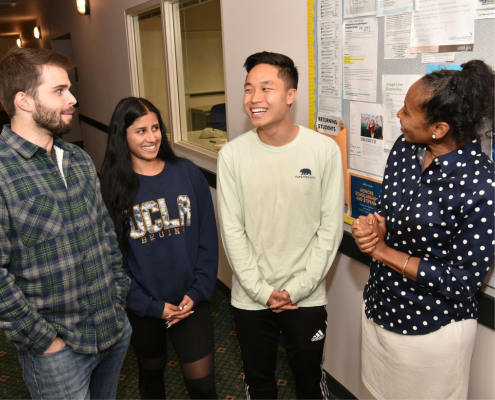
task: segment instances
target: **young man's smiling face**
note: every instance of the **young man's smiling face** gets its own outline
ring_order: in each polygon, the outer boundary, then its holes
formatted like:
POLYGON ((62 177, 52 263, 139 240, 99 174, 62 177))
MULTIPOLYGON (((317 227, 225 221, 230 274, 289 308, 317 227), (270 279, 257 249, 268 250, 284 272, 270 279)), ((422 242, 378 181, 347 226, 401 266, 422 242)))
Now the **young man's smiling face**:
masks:
POLYGON ((297 93, 296 89, 289 88, 286 82, 279 77, 280 68, 267 64, 258 64, 248 73, 244 87, 244 109, 250 118, 253 125, 258 128, 269 129, 275 129, 286 124, 292 124, 289 112, 290 106, 294 101, 297 93))

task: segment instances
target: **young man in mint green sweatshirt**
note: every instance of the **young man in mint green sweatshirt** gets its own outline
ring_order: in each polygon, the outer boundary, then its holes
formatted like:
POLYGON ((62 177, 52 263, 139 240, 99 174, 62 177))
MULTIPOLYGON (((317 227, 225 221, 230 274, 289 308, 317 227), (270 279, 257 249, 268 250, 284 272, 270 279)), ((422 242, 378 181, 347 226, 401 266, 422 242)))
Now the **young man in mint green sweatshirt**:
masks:
POLYGON ((219 155, 218 194, 220 222, 223 243, 233 272, 232 301, 235 323, 243 361, 247 394, 248 398, 276 398, 277 390, 275 375, 277 345, 280 332, 283 336, 289 363, 295 378, 297 397, 308 399, 327 398, 327 389, 322 366, 327 313, 325 307, 327 301, 325 285, 325 278, 338 250, 343 232, 343 176, 340 150, 334 141, 307 128, 292 124, 290 108, 297 95, 298 72, 291 58, 280 54, 263 52, 249 56, 244 65, 248 73, 245 81, 244 108, 255 128, 225 145, 219 155))

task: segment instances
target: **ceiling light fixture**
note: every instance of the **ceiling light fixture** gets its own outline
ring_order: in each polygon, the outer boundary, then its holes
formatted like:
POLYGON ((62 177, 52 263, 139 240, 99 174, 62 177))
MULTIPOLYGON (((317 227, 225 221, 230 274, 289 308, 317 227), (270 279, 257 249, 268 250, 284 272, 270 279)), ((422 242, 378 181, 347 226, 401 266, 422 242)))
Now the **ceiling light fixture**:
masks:
POLYGON ((18 38, 16 41, 16 43, 19 48, 22 47, 22 42, 21 38, 18 38))
POLYGON ((34 37, 37 39, 41 39, 41 28, 40 26, 36 26, 33 31, 34 33, 34 37))
POLYGON ((76 0, 77 10, 81 15, 88 15, 89 13, 89 0, 76 0))

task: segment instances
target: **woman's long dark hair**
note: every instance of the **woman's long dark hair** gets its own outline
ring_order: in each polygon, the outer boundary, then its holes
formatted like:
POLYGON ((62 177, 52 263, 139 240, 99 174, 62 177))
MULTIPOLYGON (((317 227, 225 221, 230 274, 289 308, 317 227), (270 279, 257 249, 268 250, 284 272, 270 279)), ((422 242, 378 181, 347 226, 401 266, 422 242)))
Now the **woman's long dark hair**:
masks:
POLYGON ((157 157, 166 162, 175 162, 179 159, 174 153, 167 141, 165 127, 162 120, 160 112, 151 102, 143 98, 129 97, 118 102, 110 123, 106 152, 102 167, 102 175, 101 184, 103 199, 114 222, 119 244, 125 256, 128 248, 129 219, 132 214, 133 201, 138 189, 139 181, 132 167, 131 158, 127 140, 127 129, 137 119, 152 111, 157 117, 162 135, 161 142, 157 157))
POLYGON ((425 75, 421 80, 427 92, 426 98, 421 108, 426 114, 425 124, 429 125, 441 121, 447 122, 450 128, 449 132, 457 143, 465 143, 476 139, 487 130, 493 130, 494 122, 494 72, 491 67, 480 60, 473 60, 461 65, 462 70, 441 70, 425 75))

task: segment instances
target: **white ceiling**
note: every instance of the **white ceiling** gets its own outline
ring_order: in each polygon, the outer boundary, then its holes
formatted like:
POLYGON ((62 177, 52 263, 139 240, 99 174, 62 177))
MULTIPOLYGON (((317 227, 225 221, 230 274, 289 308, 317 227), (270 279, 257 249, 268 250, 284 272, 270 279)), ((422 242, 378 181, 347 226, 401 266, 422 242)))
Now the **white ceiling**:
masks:
POLYGON ((18 33, 22 27, 22 23, 27 21, 34 20, 44 13, 49 7, 59 0, 0 0, 0 36, 2 35, 18 33))

